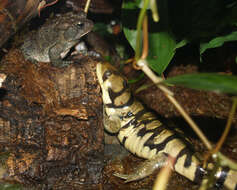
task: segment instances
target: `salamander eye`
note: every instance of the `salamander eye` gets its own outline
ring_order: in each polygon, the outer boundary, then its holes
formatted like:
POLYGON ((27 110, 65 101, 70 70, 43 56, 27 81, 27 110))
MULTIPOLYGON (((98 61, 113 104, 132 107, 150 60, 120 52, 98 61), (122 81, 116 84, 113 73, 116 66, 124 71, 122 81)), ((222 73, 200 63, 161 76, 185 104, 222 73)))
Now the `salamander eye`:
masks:
POLYGON ((76 25, 77 27, 81 29, 82 28, 84 27, 84 23, 82 22, 78 22, 76 25))
POLYGON ((126 118, 128 118, 134 116, 134 115, 130 110, 125 117, 126 118))
POLYGON ((110 70, 109 70, 105 71, 105 73, 103 75, 103 81, 107 80, 109 77, 110 75, 111 77, 112 73, 110 70))

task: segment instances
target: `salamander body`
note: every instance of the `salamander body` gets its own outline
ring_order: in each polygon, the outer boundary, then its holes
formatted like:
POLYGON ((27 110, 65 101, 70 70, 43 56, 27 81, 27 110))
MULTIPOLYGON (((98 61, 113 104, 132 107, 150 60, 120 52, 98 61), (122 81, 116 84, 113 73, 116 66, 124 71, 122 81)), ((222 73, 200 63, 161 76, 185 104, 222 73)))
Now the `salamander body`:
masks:
MULTIPOLYGON (((127 175, 125 174, 117 174, 115 175, 126 180, 126 182, 137 180, 145 177, 149 175, 157 168, 165 164, 168 156, 175 158, 173 169, 180 174, 195 182, 200 183, 204 180, 207 173, 207 170, 203 169, 201 165, 201 162, 189 145, 187 139, 180 133, 169 128, 160 122, 155 114, 147 109, 141 102, 134 98, 128 85, 126 78, 119 73, 114 67, 107 63, 97 63, 97 77, 102 90, 102 97, 104 105, 104 123, 105 129, 111 133, 116 133, 119 140, 124 147, 137 156, 147 159, 136 171, 135 173, 127 175)), ((219 168, 216 174, 216 186, 219 187, 225 186, 230 189, 237 190, 237 172, 227 168, 219 168)), ((209 163, 209 169, 214 165, 210 164, 209 163)))

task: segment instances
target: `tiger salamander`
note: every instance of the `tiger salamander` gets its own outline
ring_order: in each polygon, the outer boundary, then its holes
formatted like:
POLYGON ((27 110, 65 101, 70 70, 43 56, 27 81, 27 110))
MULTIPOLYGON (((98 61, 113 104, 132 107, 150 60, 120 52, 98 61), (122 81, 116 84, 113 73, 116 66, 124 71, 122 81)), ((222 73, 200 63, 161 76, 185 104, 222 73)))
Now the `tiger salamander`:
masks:
MULTIPOLYGON (((126 78, 119 73, 114 67, 107 63, 98 63, 96 69, 98 80, 102 90, 102 97, 104 105, 104 123, 105 129, 111 133, 117 133, 117 136, 122 145, 128 150, 137 156, 147 159, 133 174, 114 174, 117 176, 126 180, 126 182, 137 180, 145 177, 151 174, 154 170, 162 165, 166 164, 166 158, 169 156, 175 158, 173 169, 180 174, 197 183, 202 183, 206 175, 210 169, 210 163, 208 169, 202 168, 201 162, 194 152, 187 144, 187 140, 179 133, 169 128, 160 122, 155 114, 145 108, 143 104, 134 98, 128 85, 126 78)), ((215 186, 221 188, 224 186, 232 190, 237 190, 237 172, 225 167, 219 168, 215 175, 216 179, 215 186)))

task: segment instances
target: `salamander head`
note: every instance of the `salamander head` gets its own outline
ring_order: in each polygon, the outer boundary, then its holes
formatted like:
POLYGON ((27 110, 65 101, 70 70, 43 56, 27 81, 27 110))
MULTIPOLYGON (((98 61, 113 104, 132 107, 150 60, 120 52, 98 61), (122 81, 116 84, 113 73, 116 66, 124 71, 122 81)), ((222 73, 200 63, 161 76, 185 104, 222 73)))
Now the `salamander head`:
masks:
POLYGON ((108 63, 98 63, 97 66, 96 71, 100 86, 101 86, 102 92, 103 101, 107 108, 124 108, 129 100, 131 96, 131 93, 127 83, 127 81, 113 66, 108 63))

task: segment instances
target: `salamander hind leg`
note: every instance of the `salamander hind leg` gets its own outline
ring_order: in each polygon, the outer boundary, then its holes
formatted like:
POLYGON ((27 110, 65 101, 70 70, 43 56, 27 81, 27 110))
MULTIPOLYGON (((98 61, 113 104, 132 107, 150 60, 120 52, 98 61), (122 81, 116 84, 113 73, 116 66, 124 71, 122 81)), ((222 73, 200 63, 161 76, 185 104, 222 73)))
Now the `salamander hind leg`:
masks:
POLYGON ((114 174, 115 176, 120 178, 125 179, 125 183, 142 179, 148 176, 154 172, 154 170, 158 169, 167 164, 167 157, 163 154, 161 154, 156 157, 157 158, 146 160, 136 168, 134 172, 130 174, 124 174, 116 173, 114 174))

